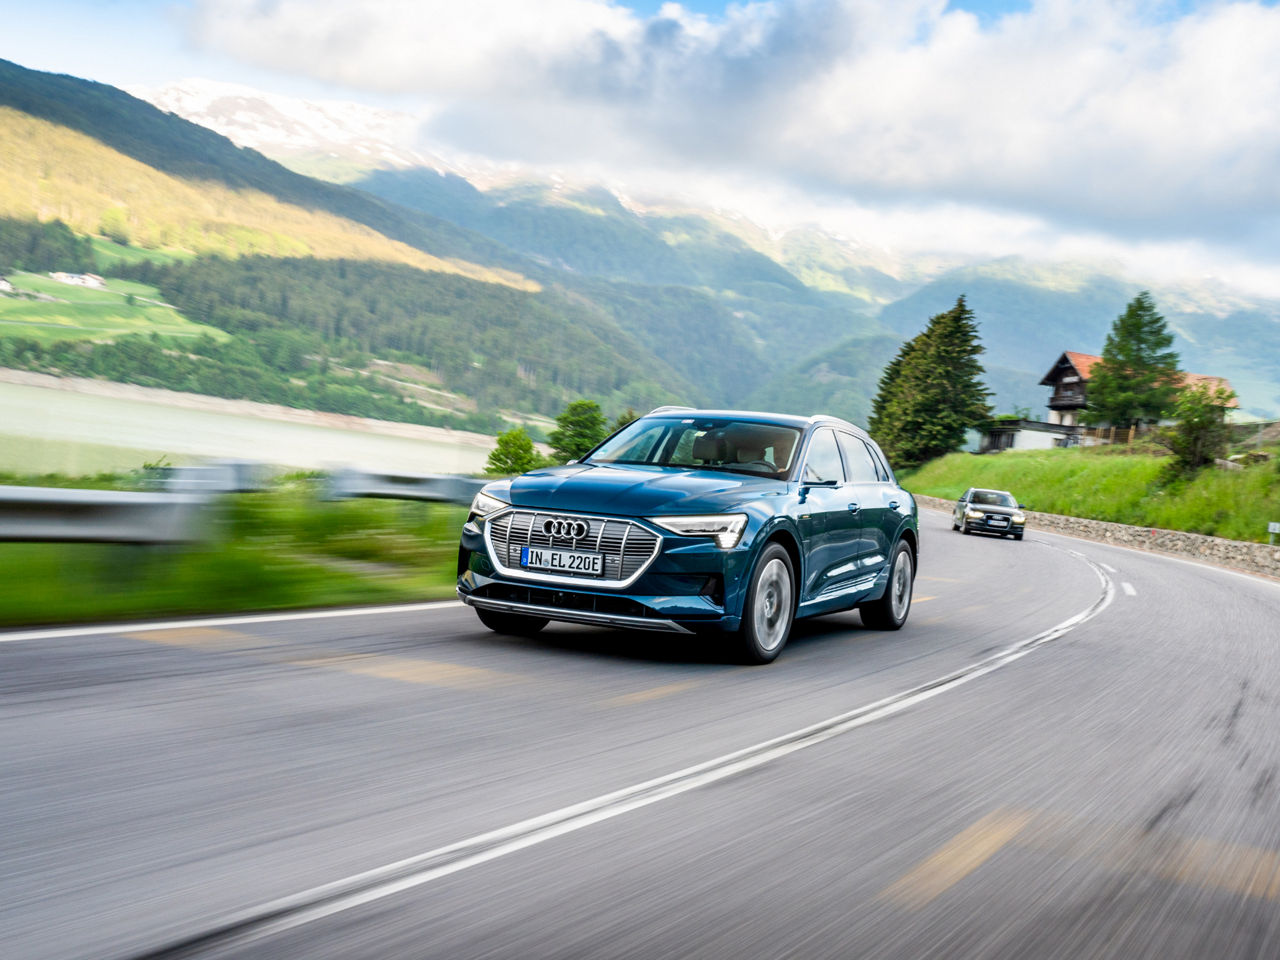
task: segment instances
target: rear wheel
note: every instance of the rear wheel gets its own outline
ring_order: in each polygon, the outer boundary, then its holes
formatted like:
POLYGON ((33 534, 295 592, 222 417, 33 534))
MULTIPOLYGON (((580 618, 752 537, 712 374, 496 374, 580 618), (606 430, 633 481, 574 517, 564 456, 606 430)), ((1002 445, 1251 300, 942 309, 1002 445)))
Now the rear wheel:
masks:
POLYGON ((911 549, 906 542, 900 540, 895 550, 887 586, 882 597, 859 607, 864 625, 873 629, 898 630, 904 625, 909 614, 913 591, 914 563, 911 549))
POLYGON ((761 552, 753 571, 745 603, 742 626, 737 637, 737 652, 742 662, 750 664, 766 664, 776 658, 787 641, 794 616, 794 574, 790 556, 780 544, 770 542, 761 552))
POLYGON ((477 607, 476 612, 481 622, 487 627, 497 633, 516 636, 533 636, 549 623, 548 619, 499 612, 477 607))

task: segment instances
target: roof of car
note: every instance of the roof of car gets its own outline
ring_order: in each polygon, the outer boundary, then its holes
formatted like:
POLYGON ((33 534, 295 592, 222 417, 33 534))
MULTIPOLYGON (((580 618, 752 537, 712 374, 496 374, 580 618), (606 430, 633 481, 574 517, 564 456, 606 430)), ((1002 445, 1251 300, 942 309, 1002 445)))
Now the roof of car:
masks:
POLYGON ((646 417, 683 418, 729 418, 747 421, 753 421, 790 426, 802 429, 813 424, 825 423, 851 430, 859 434, 864 434, 863 430, 844 420, 832 416, 820 415, 807 417, 796 415, 751 411, 671 407, 661 407, 645 415, 646 417))

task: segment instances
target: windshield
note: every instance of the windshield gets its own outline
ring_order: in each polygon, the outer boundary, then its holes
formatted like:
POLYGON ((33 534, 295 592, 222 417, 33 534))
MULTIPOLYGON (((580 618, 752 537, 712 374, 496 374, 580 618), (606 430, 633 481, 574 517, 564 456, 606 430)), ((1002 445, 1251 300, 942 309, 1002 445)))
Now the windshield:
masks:
POLYGON ((673 418, 645 418, 634 422, 603 444, 585 461, 596 464, 640 464, 735 472, 783 479, 790 469, 800 436, 800 429, 780 425, 723 418, 673 418))
POLYGON ((1006 493, 995 491, 978 490, 973 493, 971 502, 976 505, 1009 507, 1013 508, 1017 506, 1016 500, 1010 495, 1006 493))

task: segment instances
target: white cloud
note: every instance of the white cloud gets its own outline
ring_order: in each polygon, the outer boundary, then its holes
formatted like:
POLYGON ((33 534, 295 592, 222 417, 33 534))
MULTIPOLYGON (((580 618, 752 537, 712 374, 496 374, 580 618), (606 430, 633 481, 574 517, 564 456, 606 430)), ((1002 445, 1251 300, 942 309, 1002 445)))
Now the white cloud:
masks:
POLYGON ((192 35, 211 47, 254 63, 376 92, 409 92, 429 99, 440 109, 431 132, 456 147, 504 158, 764 184, 830 197, 890 221, 951 211, 949 222, 1005 223, 1012 238, 1098 238, 1133 248, 1230 249, 1242 260, 1274 261, 1280 227, 1280 8, 1255 2, 1210 2, 1186 14, 1159 0, 1045 0, 988 24, 939 0, 786 0, 730 6, 721 17, 707 18, 670 3, 650 19, 605 0, 363 0, 201 0, 191 20, 192 35))

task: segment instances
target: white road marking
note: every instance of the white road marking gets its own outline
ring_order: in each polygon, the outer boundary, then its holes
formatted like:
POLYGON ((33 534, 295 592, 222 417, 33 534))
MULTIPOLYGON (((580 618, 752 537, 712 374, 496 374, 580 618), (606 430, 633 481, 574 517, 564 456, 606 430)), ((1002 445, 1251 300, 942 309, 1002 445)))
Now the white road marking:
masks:
POLYGON ((1100 566, 1102 566, 1107 572, 1112 574, 1117 573, 1117 569, 1105 563, 1100 562, 1100 566))
POLYGON ((73 627, 41 629, 0 633, 0 642, 61 639, 70 637, 128 633, 186 628, 201 628, 359 616, 417 612, 463 606, 462 602, 454 600, 422 603, 360 607, 349 607, 288 613, 230 616, 136 623, 103 624, 73 627))
POLYGON ((1121 586, 1125 594, 1129 596, 1136 596, 1137 592, 1131 583, 1127 582, 1122 582, 1121 586))
POLYGON ((750 770, 881 719, 887 718, 1002 668, 1096 617, 1112 603, 1115 587, 1100 566, 1076 550, 1059 548, 1085 562, 1100 580, 1101 593, 1088 608, 1053 627, 954 672, 902 692, 792 732, 638 784, 253 908, 178 942, 138 955, 135 960, 187 957, 194 948, 249 943, 423 885, 433 881, 750 770))

